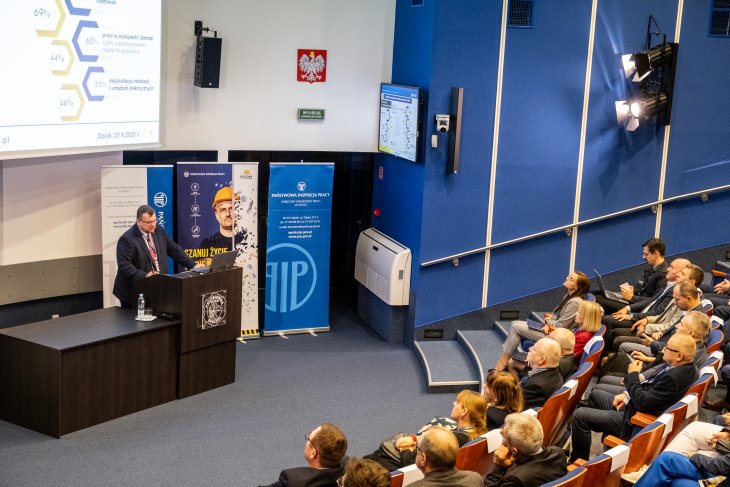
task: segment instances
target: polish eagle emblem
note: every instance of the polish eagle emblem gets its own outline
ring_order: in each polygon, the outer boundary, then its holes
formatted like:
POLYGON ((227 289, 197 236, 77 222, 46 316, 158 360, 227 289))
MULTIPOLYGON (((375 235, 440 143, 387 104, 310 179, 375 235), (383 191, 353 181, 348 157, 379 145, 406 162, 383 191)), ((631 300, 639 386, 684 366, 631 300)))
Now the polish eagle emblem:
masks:
POLYGON ((309 50, 308 54, 306 50, 300 50, 300 54, 298 63, 299 81, 306 81, 310 83, 325 81, 326 77, 326 51, 319 51, 309 50))

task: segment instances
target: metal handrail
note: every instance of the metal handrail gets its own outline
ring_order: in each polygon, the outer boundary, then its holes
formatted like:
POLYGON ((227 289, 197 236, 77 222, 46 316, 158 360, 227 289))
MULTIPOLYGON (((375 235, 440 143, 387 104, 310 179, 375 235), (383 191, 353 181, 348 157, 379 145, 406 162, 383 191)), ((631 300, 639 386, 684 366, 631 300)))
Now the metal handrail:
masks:
POLYGON ((623 210, 609 214, 546 230, 525 236, 490 245, 429 261, 420 264, 421 269, 422 268, 446 262, 450 262, 457 267, 459 259, 465 257, 537 238, 547 235, 575 228, 650 208, 654 210, 659 206, 676 201, 690 198, 700 196, 703 201, 707 200, 709 194, 724 191, 730 189, 730 184, 716 187, 690 193, 675 196, 623 210))

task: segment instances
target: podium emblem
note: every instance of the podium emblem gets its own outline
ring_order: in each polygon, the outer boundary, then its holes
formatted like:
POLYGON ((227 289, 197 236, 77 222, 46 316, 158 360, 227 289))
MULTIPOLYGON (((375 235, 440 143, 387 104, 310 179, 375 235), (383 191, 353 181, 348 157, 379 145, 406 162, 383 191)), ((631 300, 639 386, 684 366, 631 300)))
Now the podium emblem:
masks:
POLYGON ((203 294, 201 295, 202 303, 202 308, 201 327, 203 330, 221 326, 226 324, 226 311, 227 299, 226 290, 221 290, 203 294))

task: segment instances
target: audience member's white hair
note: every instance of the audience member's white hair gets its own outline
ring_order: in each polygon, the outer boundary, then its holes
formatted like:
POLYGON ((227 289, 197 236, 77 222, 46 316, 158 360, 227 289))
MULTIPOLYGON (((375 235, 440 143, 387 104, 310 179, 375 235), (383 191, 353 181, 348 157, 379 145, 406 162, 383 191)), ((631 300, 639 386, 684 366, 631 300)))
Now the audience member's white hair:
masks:
POLYGON ((544 436, 542 427, 537 418, 528 414, 518 413, 511 413, 505 419, 503 433, 508 445, 517 449, 521 453, 527 455, 532 455, 538 452, 542 448, 543 438, 544 436))

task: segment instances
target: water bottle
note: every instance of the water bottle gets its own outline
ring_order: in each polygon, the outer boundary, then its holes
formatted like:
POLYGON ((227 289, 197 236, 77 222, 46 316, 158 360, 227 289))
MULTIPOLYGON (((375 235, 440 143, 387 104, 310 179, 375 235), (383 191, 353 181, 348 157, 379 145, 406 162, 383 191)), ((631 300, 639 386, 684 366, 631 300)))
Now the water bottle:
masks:
POLYGON ((145 299, 142 293, 140 293, 138 298, 137 313, 137 318, 140 319, 144 319, 145 303, 145 299))

